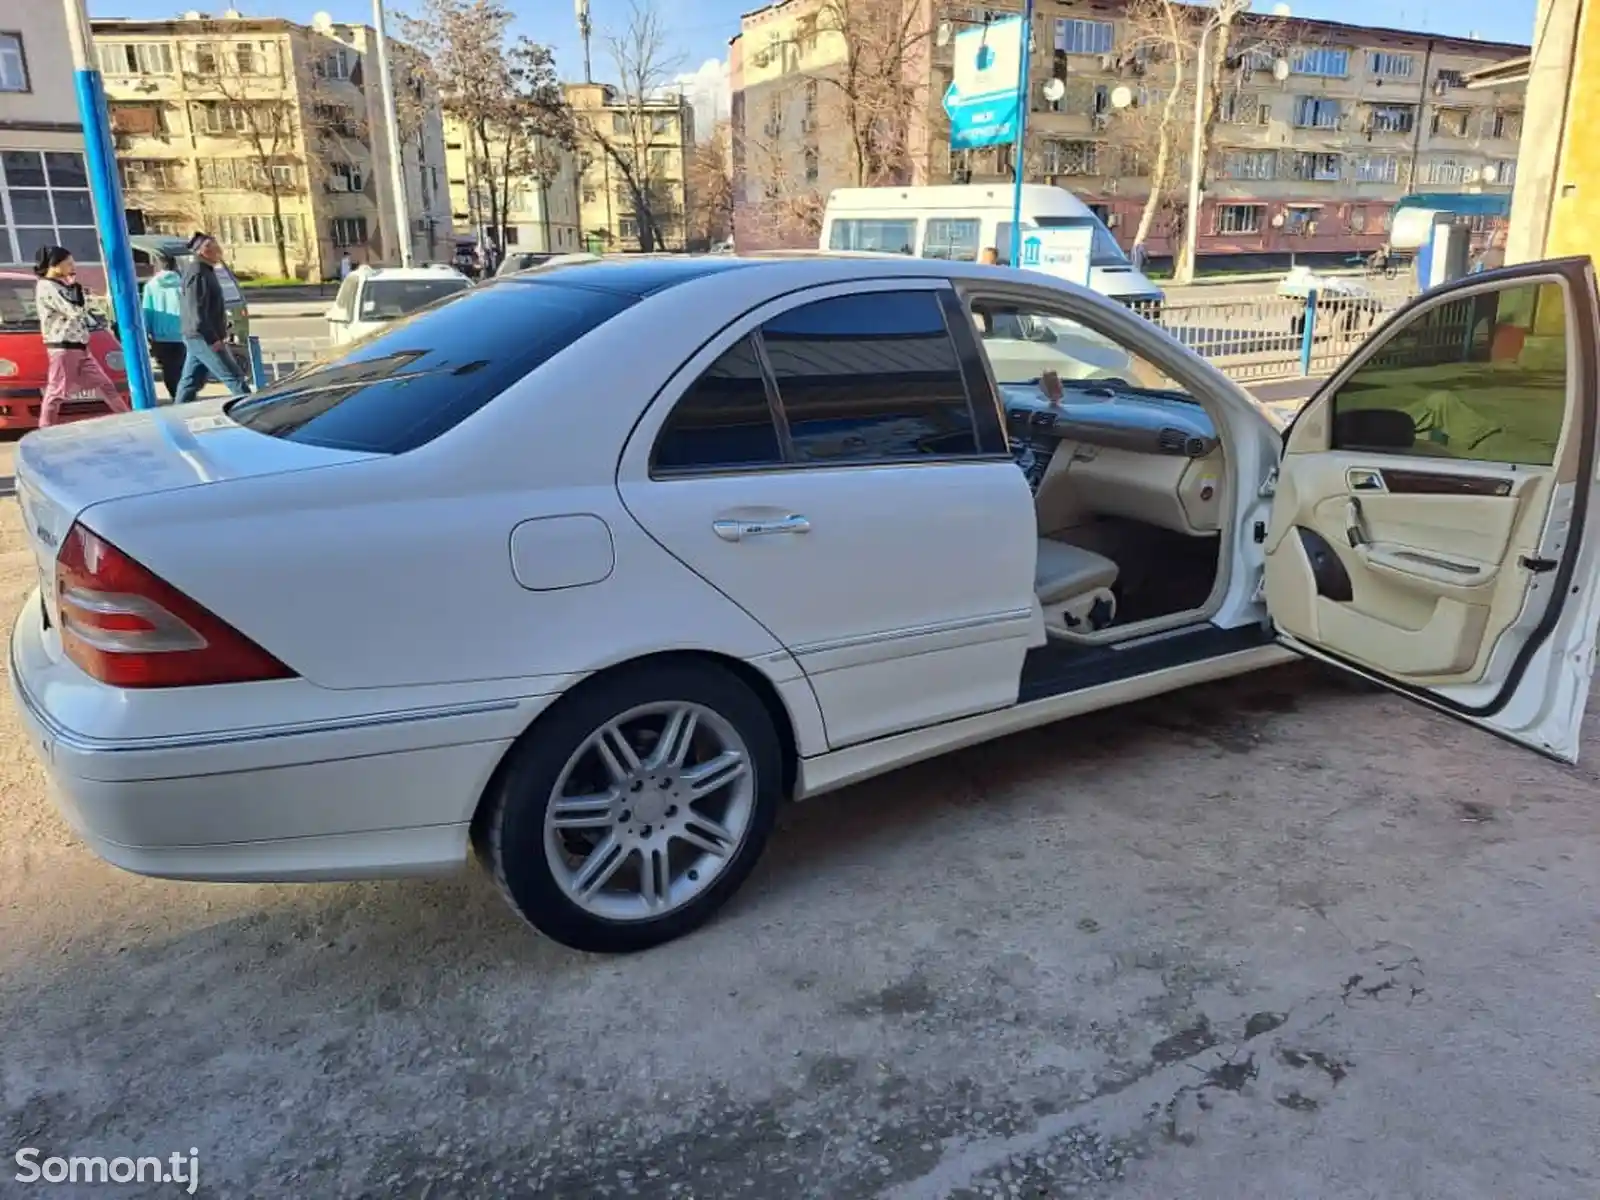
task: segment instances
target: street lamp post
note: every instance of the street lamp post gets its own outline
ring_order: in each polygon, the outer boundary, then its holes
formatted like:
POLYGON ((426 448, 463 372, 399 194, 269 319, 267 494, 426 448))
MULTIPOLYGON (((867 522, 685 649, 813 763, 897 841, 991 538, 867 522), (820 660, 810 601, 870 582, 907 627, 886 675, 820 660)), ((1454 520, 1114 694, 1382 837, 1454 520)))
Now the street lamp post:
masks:
POLYGON ((64 0, 66 22, 73 59, 77 100, 85 137, 85 161, 99 229, 101 247, 108 288, 123 350, 123 360, 134 408, 148 409, 155 405, 154 380, 142 317, 138 284, 126 222, 103 82, 94 53, 92 31, 84 0, 64 0))
POLYGON ((410 267, 413 262, 412 240, 407 207, 404 167, 401 155, 401 140, 387 46, 383 0, 372 0, 380 89, 386 127, 391 171, 391 190, 393 194, 393 210, 401 266, 410 267))

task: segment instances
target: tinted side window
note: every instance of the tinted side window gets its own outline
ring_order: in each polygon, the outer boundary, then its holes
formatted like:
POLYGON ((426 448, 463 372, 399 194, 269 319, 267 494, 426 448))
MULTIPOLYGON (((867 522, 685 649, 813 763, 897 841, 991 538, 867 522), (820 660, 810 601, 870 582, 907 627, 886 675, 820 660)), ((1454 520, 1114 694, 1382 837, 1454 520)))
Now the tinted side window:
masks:
POLYGON ((227 406, 233 421, 263 434, 325 447, 389 454, 406 452, 446 432, 554 355, 635 303, 635 297, 544 282, 509 281, 472 288, 385 326, 371 336, 341 346, 290 377, 227 406))
POLYGON ((979 219, 930 218, 927 223, 922 252, 923 257, 975 262, 979 254, 980 224, 979 219))
POLYGON ((838 297, 802 306, 768 322, 761 330, 798 461, 827 463, 866 460, 910 460, 977 453, 974 423, 957 355, 935 292, 880 292, 838 297))
POLYGON ((841 218, 834 221, 829 235, 829 248, 834 250, 873 251, 912 254, 916 243, 917 223, 916 218, 841 218))
POLYGON ((1552 466, 1567 407, 1566 305, 1563 286, 1556 283, 1515 284, 1440 305, 1409 318, 1342 387, 1332 401, 1333 448, 1373 453, 1399 453, 1459 460, 1552 466), (1404 433, 1403 417, 1411 423, 1412 443, 1408 448, 1394 432, 1395 424, 1404 433))
POLYGON ((655 445, 653 469, 664 473, 778 464, 783 461, 781 445, 768 400, 762 369, 751 339, 747 337, 725 352, 677 401, 655 445))

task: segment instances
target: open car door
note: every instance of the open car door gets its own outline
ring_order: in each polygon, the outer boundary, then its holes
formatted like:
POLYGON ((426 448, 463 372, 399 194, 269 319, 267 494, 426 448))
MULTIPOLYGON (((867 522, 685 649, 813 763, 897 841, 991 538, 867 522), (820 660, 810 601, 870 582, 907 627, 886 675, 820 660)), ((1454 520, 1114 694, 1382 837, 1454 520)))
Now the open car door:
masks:
POLYGON ((1331 662, 1558 759, 1576 761, 1599 621, 1600 519, 1595 488, 1600 328, 1593 266, 1582 258, 1534 263, 1470 277, 1426 294, 1378 331, 1323 387, 1288 429, 1265 549, 1265 595, 1280 640, 1294 650, 1331 662))

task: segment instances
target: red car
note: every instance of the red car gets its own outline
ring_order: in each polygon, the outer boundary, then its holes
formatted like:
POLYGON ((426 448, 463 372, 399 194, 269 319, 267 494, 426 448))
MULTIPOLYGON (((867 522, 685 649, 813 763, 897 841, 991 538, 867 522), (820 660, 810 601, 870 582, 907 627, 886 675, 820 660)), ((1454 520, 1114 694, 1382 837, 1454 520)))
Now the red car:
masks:
MULTIPOLYGON (((48 363, 35 304, 36 278, 28 272, 0 270, 0 431, 33 429, 38 426, 48 363)), ((122 350, 116 338, 105 328, 91 333, 90 349, 124 397, 128 390, 122 350)), ((62 418, 68 421, 104 415, 111 410, 98 396, 69 397, 62 407, 62 418)))

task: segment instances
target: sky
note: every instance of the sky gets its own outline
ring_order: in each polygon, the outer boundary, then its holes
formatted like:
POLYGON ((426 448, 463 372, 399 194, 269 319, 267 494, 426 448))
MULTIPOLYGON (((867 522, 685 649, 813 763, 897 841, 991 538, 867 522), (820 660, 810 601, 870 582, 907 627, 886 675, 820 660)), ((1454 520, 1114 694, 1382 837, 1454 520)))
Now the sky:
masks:
MULTIPOLYGON (((1531 42, 1536 0, 1290 0, 1295 15, 1461 36, 1473 34, 1490 41, 1531 42)), ((740 13, 762 6, 763 0, 654 0, 672 40, 673 70, 695 104, 697 128, 708 132, 717 118, 728 116, 726 57, 728 38, 738 31, 740 13)), ((564 74, 576 79, 582 72, 581 42, 577 33, 572 0, 503 0, 518 16, 517 31, 551 47, 564 74)), ((232 7, 248 16, 279 16, 307 23, 316 11, 325 10, 338 22, 371 23, 371 0, 232 0, 232 7)), ((202 7, 202 0, 89 0, 93 17, 165 18, 175 16, 192 7, 215 15, 230 5, 224 0, 214 8, 202 7)), ((601 80, 611 74, 603 34, 626 23, 630 0, 591 0, 594 73, 601 80)), ((389 14, 406 11, 408 0, 387 0, 389 14)), ((1259 10, 1271 9, 1269 0, 1255 0, 1259 10)))

